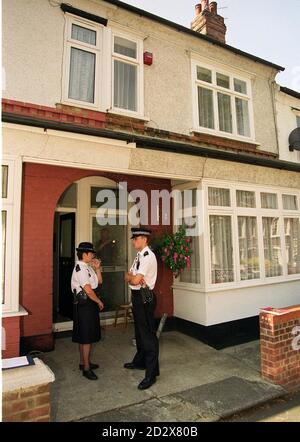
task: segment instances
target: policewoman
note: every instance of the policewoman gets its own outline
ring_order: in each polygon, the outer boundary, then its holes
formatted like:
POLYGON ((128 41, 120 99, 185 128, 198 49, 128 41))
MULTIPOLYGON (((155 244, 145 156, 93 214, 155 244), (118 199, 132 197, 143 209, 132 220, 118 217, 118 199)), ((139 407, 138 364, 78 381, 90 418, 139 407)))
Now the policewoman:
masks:
POLYGON ((74 304, 73 330, 72 341, 79 344, 80 360, 79 369, 83 371, 83 376, 90 380, 98 380, 98 376, 92 370, 99 368, 99 365, 91 362, 90 357, 92 344, 101 340, 101 333, 99 311, 105 307, 94 291, 103 283, 102 282, 102 276, 100 268, 100 261, 95 258, 95 251, 92 243, 87 242, 83 242, 76 248, 78 260, 76 263, 72 274, 71 283, 72 292, 79 293, 83 288, 87 295, 87 299, 84 304, 74 304))
POLYGON ((159 363, 158 359, 159 353, 159 347, 156 332, 154 313, 156 305, 156 299, 154 294, 152 301, 144 303, 140 291, 141 286, 146 286, 153 290, 157 279, 157 261, 155 255, 149 247, 148 242, 151 230, 143 228, 132 228, 132 238, 134 247, 137 251, 137 255, 129 272, 125 274, 125 281, 129 283, 131 290, 136 343, 137 351, 132 361, 124 364, 124 368, 129 369, 138 369, 145 370, 145 378, 139 383, 138 388, 141 390, 147 389, 156 382, 156 378, 159 374, 159 363))

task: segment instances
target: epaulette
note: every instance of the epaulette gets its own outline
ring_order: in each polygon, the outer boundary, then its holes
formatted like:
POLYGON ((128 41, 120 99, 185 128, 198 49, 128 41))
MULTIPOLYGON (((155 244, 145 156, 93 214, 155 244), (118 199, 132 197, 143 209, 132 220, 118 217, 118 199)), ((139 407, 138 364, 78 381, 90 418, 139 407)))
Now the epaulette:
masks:
POLYGON ((150 254, 149 253, 148 251, 147 251, 145 251, 143 255, 144 257, 150 254))
POLYGON ((79 272, 81 269, 78 263, 75 268, 76 272, 79 272))

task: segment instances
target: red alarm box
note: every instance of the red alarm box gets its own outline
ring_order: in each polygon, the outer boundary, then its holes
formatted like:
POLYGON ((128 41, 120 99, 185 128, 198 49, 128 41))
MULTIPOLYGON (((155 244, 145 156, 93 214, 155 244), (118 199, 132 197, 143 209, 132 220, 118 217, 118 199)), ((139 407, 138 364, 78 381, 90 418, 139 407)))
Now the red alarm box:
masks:
POLYGON ((153 54, 149 52, 144 52, 144 64, 150 66, 152 65, 153 61, 153 54))

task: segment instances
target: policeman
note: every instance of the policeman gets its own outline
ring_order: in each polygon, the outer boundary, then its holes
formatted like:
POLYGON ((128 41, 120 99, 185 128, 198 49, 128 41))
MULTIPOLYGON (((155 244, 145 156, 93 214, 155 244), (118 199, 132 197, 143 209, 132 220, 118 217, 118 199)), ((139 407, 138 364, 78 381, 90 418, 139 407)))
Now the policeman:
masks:
POLYGON ((87 295, 87 301, 83 304, 74 304, 74 316, 72 341, 79 343, 80 359, 79 369, 83 371, 83 376, 90 380, 98 380, 97 375, 91 370, 99 368, 99 364, 94 364, 90 362, 91 344, 97 342, 101 339, 101 333, 99 313, 99 309, 102 310, 104 306, 100 299, 96 295, 95 291, 102 282, 102 276, 100 268, 100 261, 94 258, 96 252, 92 243, 82 241, 76 249, 78 258, 73 271, 71 281, 72 293, 75 289, 78 294, 83 288, 87 295))
POLYGON ((141 390, 147 389, 156 382, 156 378, 159 374, 159 364, 158 359, 159 351, 158 340, 156 336, 156 331, 154 313, 156 305, 156 298, 154 294, 152 302, 144 303, 140 292, 141 286, 147 286, 153 291, 157 277, 157 261, 155 255, 148 246, 148 240, 151 233, 150 229, 140 228, 132 228, 132 238, 134 246, 137 251, 137 255, 129 272, 125 274, 125 281, 128 282, 131 289, 136 342, 137 352, 132 361, 124 364, 124 368, 131 369, 145 369, 145 377, 137 387, 141 390))

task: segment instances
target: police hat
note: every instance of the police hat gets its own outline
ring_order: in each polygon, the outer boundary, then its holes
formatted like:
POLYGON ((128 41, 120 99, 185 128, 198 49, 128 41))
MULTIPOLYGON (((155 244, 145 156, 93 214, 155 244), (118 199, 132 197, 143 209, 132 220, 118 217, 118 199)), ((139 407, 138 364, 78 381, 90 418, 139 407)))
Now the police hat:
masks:
POLYGON ((92 243, 88 242, 81 242, 76 250, 78 253, 78 251, 85 252, 91 252, 95 254, 96 254, 96 252, 92 243))
POLYGON ((132 234, 131 239, 132 239, 139 236, 147 236, 149 237, 152 232, 151 231, 151 230, 144 228, 140 227, 138 228, 131 228, 131 232, 132 234))

